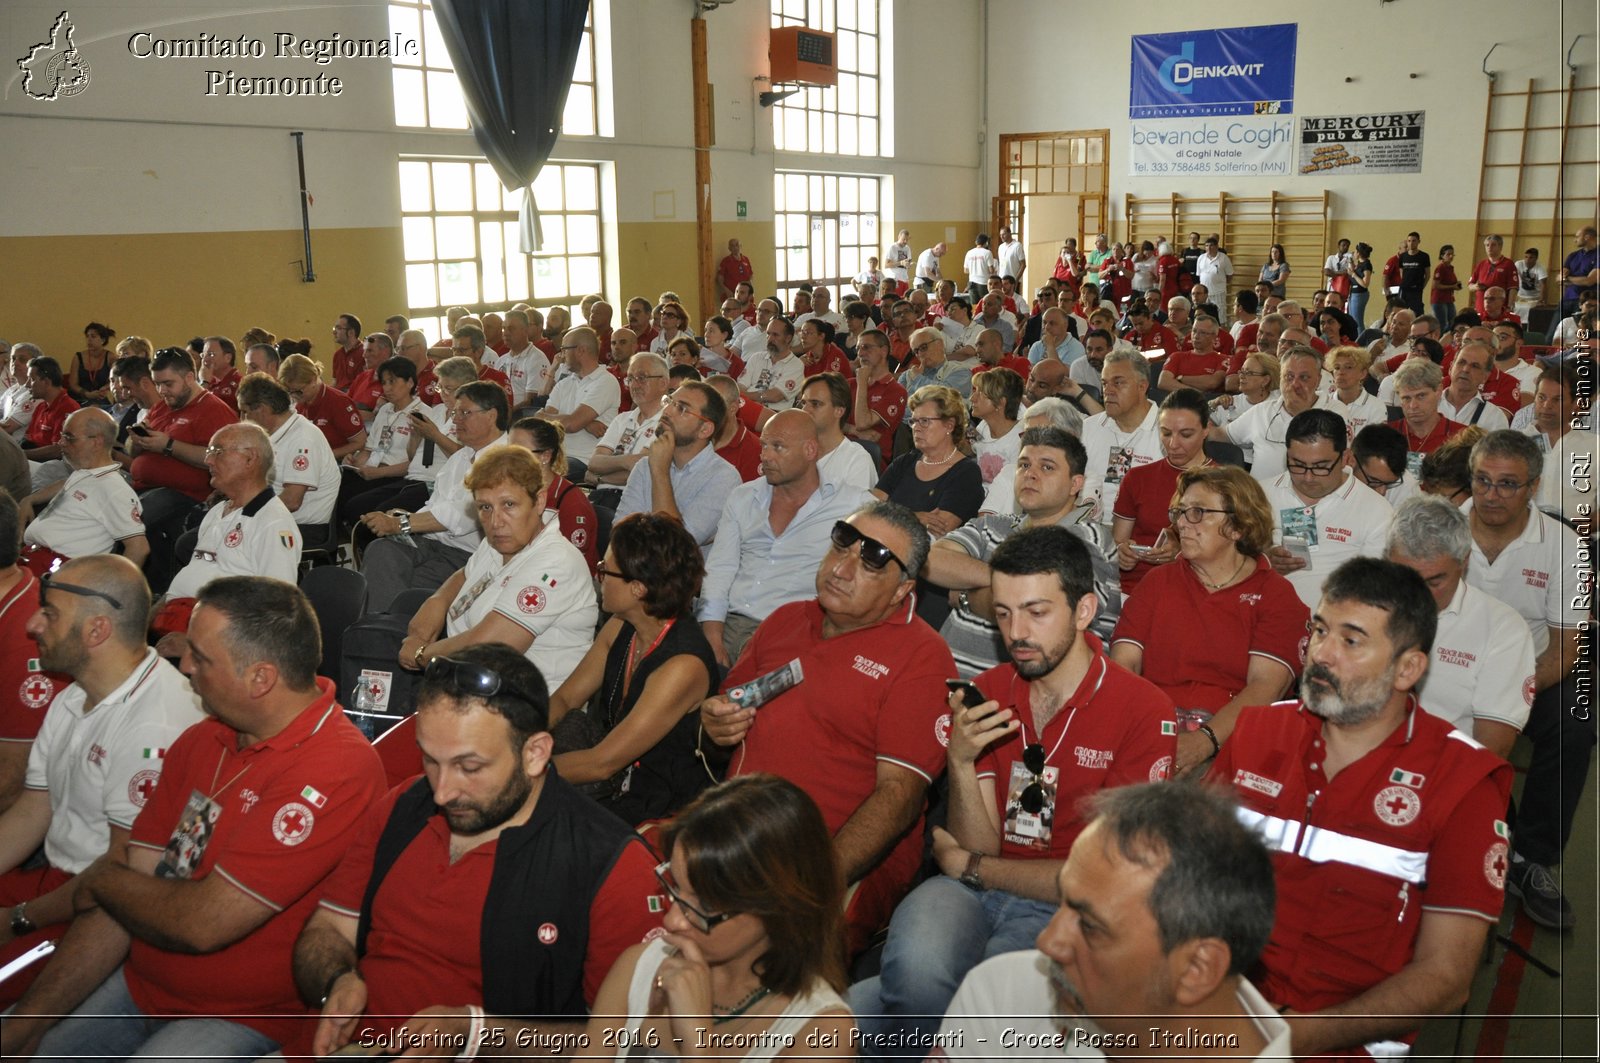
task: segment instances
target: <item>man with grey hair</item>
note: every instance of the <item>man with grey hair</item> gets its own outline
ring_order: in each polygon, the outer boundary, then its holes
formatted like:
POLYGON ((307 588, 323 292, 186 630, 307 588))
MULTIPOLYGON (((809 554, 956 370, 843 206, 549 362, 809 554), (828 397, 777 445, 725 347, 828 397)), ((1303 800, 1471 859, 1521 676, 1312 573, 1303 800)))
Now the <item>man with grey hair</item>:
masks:
POLYGON ((1104 411, 1084 420, 1083 440, 1087 453, 1084 500, 1097 502, 1099 519, 1109 524, 1121 482, 1129 469, 1164 458, 1157 429, 1158 407, 1148 399, 1150 368, 1144 354, 1133 351, 1114 351, 1107 356, 1101 371, 1104 411))
POLYGON ((944 681, 957 673, 947 645, 915 612, 913 592, 931 540, 914 513, 894 503, 881 500, 834 524, 828 549, 815 572, 816 598, 780 606, 759 626, 723 684, 723 693, 701 703, 706 751, 733 757, 729 776, 769 771, 792 781, 815 799, 833 836, 833 848, 845 881, 854 887, 845 911, 852 953, 882 926, 912 883, 921 861, 926 789, 944 768, 945 750, 940 737, 947 708, 944 681), (772 673, 786 671, 793 684, 775 683, 772 673))
POLYGON ((1473 542, 1468 515, 1439 496, 1418 496, 1403 501, 1396 510, 1388 534, 1386 558, 1415 570, 1423 579, 1438 608, 1438 626, 1430 656, 1430 666, 1418 691, 1423 706, 1504 758, 1508 757, 1512 744, 1527 722, 1533 691, 1535 656, 1529 629, 1516 610, 1471 585, 1466 578, 1473 542))
POLYGON ((1408 472, 1415 477, 1420 471, 1422 460, 1463 429, 1463 425, 1445 416, 1441 411, 1442 372, 1439 366, 1425 359, 1415 358, 1406 362, 1393 374, 1396 399, 1402 413, 1402 418, 1390 422, 1389 426, 1402 433, 1406 440, 1408 455, 1408 472))
POLYGON ((118 428, 108 413, 98 408, 86 408, 69 415, 61 436, 64 457, 71 474, 18 502, 25 528, 24 542, 66 558, 111 552, 117 543, 122 543, 128 559, 141 568, 149 552, 138 497, 121 474, 121 466, 112 455, 118 428))
POLYGON ((1295 346, 1280 356, 1280 390, 1264 401, 1251 406, 1244 414, 1224 425, 1213 425, 1207 430, 1210 439, 1246 447, 1252 453, 1251 476, 1264 483, 1271 482, 1286 470, 1286 435, 1289 424, 1297 414, 1313 408, 1328 409, 1345 418, 1348 411, 1343 404, 1322 389, 1322 364, 1320 355, 1311 346, 1295 346))
POLYGON ((170 584, 165 600, 196 597, 200 590, 216 578, 238 575, 266 576, 292 583, 296 581, 302 543, 293 515, 271 489, 275 463, 272 442, 264 429, 252 422, 241 422, 218 429, 204 453, 212 484, 223 499, 205 512, 191 554, 170 584))
POLYGON ((1491 344, 1482 340, 1468 339, 1458 349, 1451 365, 1451 382, 1442 395, 1437 409, 1443 417, 1466 426, 1476 425, 1490 432, 1510 427, 1507 414, 1482 390, 1494 371, 1494 351, 1491 344))
POLYGON ((28 366, 32 359, 43 356, 42 350, 35 344, 28 342, 19 342, 10 348, 9 363, 11 382, 0 399, 0 430, 10 434, 16 443, 21 444, 30 425, 34 414, 41 404, 33 395, 27 379, 28 366))
POLYGON ((1573 927, 1576 916, 1549 869, 1560 861, 1590 769, 1595 738, 1595 715, 1589 708, 1583 677, 1574 674, 1590 612, 1584 589, 1592 587, 1593 567, 1574 530, 1535 507, 1544 465, 1541 451, 1533 439, 1514 430, 1501 430, 1482 438, 1471 450, 1472 497, 1463 508, 1472 525, 1472 555, 1466 578, 1475 588, 1515 609, 1527 624, 1536 652, 1532 704, 1524 733, 1534 747, 1514 829, 1515 845, 1506 887, 1520 899, 1528 916, 1541 926, 1564 930, 1573 927))
POLYGON ((614 418, 599 441, 589 462, 585 479, 590 483, 615 486, 615 491, 610 500, 613 508, 634 465, 644 458, 657 433, 669 382, 667 361, 659 355, 645 352, 636 354, 627 362, 626 384, 634 407, 614 418))
POLYGON ((1418 315, 1409 309, 1397 308, 1391 314, 1386 325, 1384 335, 1370 344, 1368 349, 1372 356, 1369 373, 1374 379, 1381 380, 1392 372, 1391 359, 1409 354, 1412 326, 1418 315))
POLYGON ((911 352, 916 362, 915 367, 906 369, 899 377, 899 382, 908 395, 914 394, 918 388, 929 385, 941 385, 953 388, 965 398, 970 398, 971 384, 971 369, 947 359, 948 340, 944 331, 935 327, 923 327, 915 330, 910 336, 911 352))
MULTIPOLYGON (((166 752, 182 732, 205 717, 184 676, 145 644, 151 594, 140 570, 126 558, 98 554, 65 562, 40 589, 37 610, 28 621, 27 633, 37 640, 40 666, 69 675, 74 681, 51 701, 28 756, 25 790, 0 818, 0 895, 9 908, 9 923, 0 923, 0 963, 8 962, 46 940, 59 940, 74 914, 75 878, 109 850, 121 853, 133 823, 157 786, 166 752), (44 867, 22 866, 41 844, 47 861, 44 867)), ((5 984, 6 1000, 15 1000, 31 983, 36 967, 5 984)))

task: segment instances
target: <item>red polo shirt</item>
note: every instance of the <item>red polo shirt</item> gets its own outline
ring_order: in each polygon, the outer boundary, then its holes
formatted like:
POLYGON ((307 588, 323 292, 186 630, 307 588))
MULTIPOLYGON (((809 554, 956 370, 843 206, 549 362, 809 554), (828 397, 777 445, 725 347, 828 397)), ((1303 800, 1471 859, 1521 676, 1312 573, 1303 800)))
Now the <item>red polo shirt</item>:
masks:
POLYGON ((437 406, 441 404, 443 400, 438 388, 438 380, 431 362, 417 374, 416 389, 416 394, 426 405, 437 406))
POLYGON ((1484 293, 1488 287, 1501 287, 1507 293, 1508 301, 1518 291, 1518 277, 1514 260, 1503 256, 1496 264, 1486 258, 1475 264, 1469 279, 1480 287, 1474 293, 1474 308, 1481 316, 1485 316, 1484 293))
POLYGON ((1148 332, 1141 333, 1136 327, 1123 337, 1135 344, 1142 353, 1154 350, 1163 350, 1171 354, 1177 352, 1182 344, 1176 333, 1163 324, 1156 322, 1148 332))
POLYGON ((324 385, 318 399, 310 404, 297 404, 296 410, 313 423, 326 438, 331 448, 336 449, 347 445, 357 433, 364 431, 365 427, 349 395, 331 386, 324 385))
POLYGON ((18 565, 18 582, 0 598, 0 641, 6 650, 0 656, 0 742, 29 743, 36 737, 46 711, 54 697, 72 683, 71 677, 41 671, 37 642, 26 632, 26 624, 39 607, 39 580, 25 567, 18 565))
POLYGON ((232 410, 237 412, 237 390, 243 375, 234 367, 225 377, 207 384, 201 384, 208 392, 224 402, 232 410))
MULTIPOLYGON (((760 462, 761 444, 758 436, 741 422, 732 438, 726 446, 717 449, 716 453, 739 471, 742 481, 748 482, 760 475, 760 462)), ((761 409, 758 403, 744 403, 756 409, 761 409)))
POLYGON ((992 368, 1007 368, 1018 374, 1025 382, 1030 375, 1032 366, 1029 360, 1025 357, 1008 355, 1003 357, 997 365, 993 366, 981 362, 972 369, 973 377, 992 368))
POLYGON ((753 268, 748 256, 729 254, 722 259, 718 268, 723 285, 731 292, 736 290, 738 284, 745 281, 750 281, 753 277, 753 268))
POLYGON ((381 385, 376 370, 363 370, 354 381, 349 392, 349 399, 359 407, 369 410, 375 410, 384 402, 381 385))
POLYGON ((80 408, 80 404, 63 388, 54 400, 40 403, 26 432, 25 440, 37 446, 57 445, 65 421, 69 415, 80 408))
MULTIPOLYGON (((881 466, 886 466, 893 453, 894 437, 905 415, 907 398, 907 390, 892 376, 887 376, 868 386, 868 408, 882 420, 875 430, 881 455, 881 466)), ((850 387, 852 410, 850 423, 854 424, 853 413, 858 379, 851 373, 847 378, 850 387)))
POLYGON ((365 366, 364 344, 358 343, 355 348, 347 349, 341 347, 334 352, 332 363, 333 377, 333 386, 341 390, 347 390, 365 366))
MULTIPOLYGON (((206 446, 217 430, 238 420, 235 413, 221 398, 197 387, 190 400, 182 409, 175 410, 160 401, 148 411, 145 422, 151 430, 165 434, 178 442, 206 446)), ((135 489, 141 491, 157 487, 169 487, 202 502, 211 492, 209 468, 193 466, 174 457, 142 450, 133 460, 130 471, 135 489)))

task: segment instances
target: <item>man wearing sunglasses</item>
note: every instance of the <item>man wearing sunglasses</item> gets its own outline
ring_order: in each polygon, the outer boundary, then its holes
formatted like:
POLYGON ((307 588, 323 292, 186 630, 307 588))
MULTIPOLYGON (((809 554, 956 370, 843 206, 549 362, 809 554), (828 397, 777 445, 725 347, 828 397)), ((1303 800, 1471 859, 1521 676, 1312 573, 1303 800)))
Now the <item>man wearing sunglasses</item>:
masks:
POLYGON ((581 1033, 589 1002, 618 955, 661 924, 655 857, 629 826, 563 781, 551 768, 546 683, 528 659, 503 644, 485 643, 430 661, 419 686, 414 728, 424 774, 373 804, 359 837, 320 891, 320 905, 301 931, 294 953, 294 977, 304 1000, 321 1008, 321 1022, 296 1048, 321 1058, 354 1040, 390 1036, 396 1028, 467 1035, 487 1027, 504 1037, 480 1042, 517 1045, 518 1023, 488 1016, 538 1015, 543 1036, 581 1033))
POLYGON ((918 887, 896 910, 884 952, 881 976, 852 986, 850 998, 869 1055, 878 1037, 897 1031, 906 1036, 887 1043, 922 1044, 916 1037, 933 1033, 966 972, 989 956, 1029 947, 1056 912, 1058 873, 1084 825, 1082 799, 1099 791, 1168 777, 1177 745, 1172 701, 1155 686, 1110 661, 1099 639, 1087 631, 1098 609, 1090 547, 1066 528, 1051 526, 1021 530, 1001 544, 990 560, 994 612, 1010 661, 979 675, 975 683, 985 701, 967 706, 959 692, 951 694, 948 763, 950 786, 949 829, 934 828, 933 854, 942 874, 918 887))
MULTIPOLYGON (((0 964, 7 963, 45 940, 59 940, 73 916, 73 879, 110 849, 120 851, 161 775, 166 750, 184 730, 204 717, 184 677, 145 643, 151 596, 141 572, 125 558, 103 555, 68 561, 44 580, 35 597, 16 605, 31 612, 25 632, 43 668, 68 675, 74 681, 49 704, 28 758, 26 788, 0 819, 0 905, 8 909, 9 920, 0 925, 0 964), (47 865, 23 868, 30 854, 43 844, 47 865)), ((0 1006, 16 1002, 40 969, 37 964, 0 984, 0 1006)))
POLYGON ((892 502, 877 502, 836 523, 815 577, 816 599, 779 606, 757 629, 724 682, 724 694, 701 703, 707 754, 719 748, 731 756, 729 775, 768 771, 795 782, 817 802, 834 839, 834 852, 853 891, 846 911, 852 953, 882 927, 911 884, 920 861, 923 812, 927 788, 944 763, 945 679, 956 675, 948 647, 914 612, 915 575, 926 561, 929 535, 912 512, 892 502), (745 707, 730 694, 797 661, 801 681, 756 708, 745 707))
POLYGON ((1273 515, 1276 544, 1266 549, 1268 560, 1278 572, 1287 577, 1308 609, 1316 608, 1323 582, 1331 571, 1353 556, 1382 557, 1393 513, 1392 506, 1348 470, 1345 420, 1331 410, 1312 409, 1298 414, 1289 424, 1286 436, 1287 471, 1263 485, 1273 515))
POLYGON ((133 823, 126 849, 108 854, 79 876, 74 926, 0 1031, 0 1052, 8 1058, 114 1056, 257 1058, 285 1044, 304 1024, 303 1007, 290 972, 294 939, 314 909, 321 885, 356 840, 364 811, 385 792, 384 771, 372 746, 339 710, 332 683, 314 675, 321 653, 317 620, 303 594, 291 584, 255 576, 216 580, 200 593, 181 666, 209 717, 186 730, 165 750, 163 776, 133 823))

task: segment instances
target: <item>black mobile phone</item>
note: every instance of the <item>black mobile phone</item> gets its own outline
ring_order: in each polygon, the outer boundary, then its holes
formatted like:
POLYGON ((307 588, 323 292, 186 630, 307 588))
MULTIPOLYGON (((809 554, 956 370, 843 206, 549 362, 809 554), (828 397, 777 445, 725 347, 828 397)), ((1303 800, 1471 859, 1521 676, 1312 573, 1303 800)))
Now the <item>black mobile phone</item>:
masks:
POLYGON ((142 437, 150 435, 150 430, 142 424, 134 424, 129 427, 128 432, 142 437))
POLYGON ((956 678, 945 679, 947 689, 951 692, 960 694, 964 705, 969 708, 974 708, 989 700, 974 684, 969 681, 956 678))

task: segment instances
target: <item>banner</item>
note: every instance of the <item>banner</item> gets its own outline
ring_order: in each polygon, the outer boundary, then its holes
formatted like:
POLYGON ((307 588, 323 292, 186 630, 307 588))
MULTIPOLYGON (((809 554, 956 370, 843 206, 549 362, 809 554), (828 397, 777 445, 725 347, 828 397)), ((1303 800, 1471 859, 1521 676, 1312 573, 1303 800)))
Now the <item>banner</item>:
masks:
POLYGON ((1184 175, 1223 176, 1289 175, 1293 164, 1294 118, 1214 118, 1135 121, 1130 123, 1130 175, 1137 177, 1184 175))
POLYGON ((1297 24, 1278 25, 1133 36, 1132 42, 1130 118, 1138 119, 1243 115, 1292 114, 1297 32, 1297 24))
POLYGON ((1298 167, 1301 174, 1372 174, 1417 173, 1421 171, 1425 111, 1303 117, 1301 124, 1298 167))

